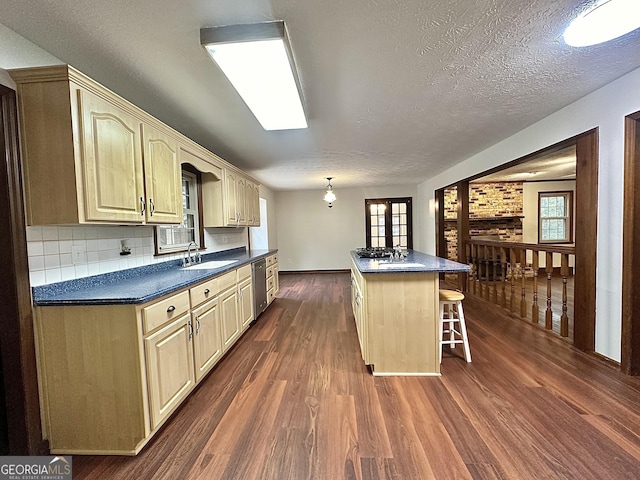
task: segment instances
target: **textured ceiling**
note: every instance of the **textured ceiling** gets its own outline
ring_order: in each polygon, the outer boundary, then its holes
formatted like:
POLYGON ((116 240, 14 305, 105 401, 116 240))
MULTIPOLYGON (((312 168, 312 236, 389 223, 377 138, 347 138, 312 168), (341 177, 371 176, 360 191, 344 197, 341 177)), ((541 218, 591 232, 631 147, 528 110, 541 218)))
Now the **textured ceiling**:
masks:
POLYGON ((497 172, 473 180, 473 183, 494 182, 515 182, 559 180, 575 180, 576 176, 576 153, 575 144, 560 151, 548 154, 542 154, 525 162, 504 168, 497 172))
MULTIPOLYGON (((580 49, 567 47, 560 36, 570 21, 590 1, 566 0, 321 0, 164 0, 133 2, 129 0, 0 0, 3 24, 66 63, 71 64, 275 189, 323 188, 329 175, 337 188, 389 184, 415 184, 446 169, 630 71, 640 66, 640 32, 635 32, 604 45, 580 49), (286 21, 299 71, 310 127, 305 130, 274 132, 264 131, 199 44, 200 27, 268 21, 276 19, 286 21)), ((14 67, 26 48, 1 37, 0 68, 14 67)))

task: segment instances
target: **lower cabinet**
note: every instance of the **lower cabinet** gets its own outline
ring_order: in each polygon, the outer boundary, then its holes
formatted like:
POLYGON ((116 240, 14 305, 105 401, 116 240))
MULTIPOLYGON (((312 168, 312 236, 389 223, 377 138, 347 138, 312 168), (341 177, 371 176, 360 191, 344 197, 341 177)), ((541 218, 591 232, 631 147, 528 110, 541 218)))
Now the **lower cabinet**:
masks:
POLYGON ((366 288, 364 279, 357 269, 352 266, 351 277, 351 298, 356 327, 363 360, 366 364, 370 364, 369 357, 368 328, 368 323, 366 317, 366 298, 363 294, 366 288))
POLYGON ((238 298, 239 310, 238 312, 242 331, 246 330, 255 317, 253 295, 253 285, 251 275, 251 269, 249 267, 242 272, 238 268, 238 298))
POLYGON ((275 296, 279 290, 279 275, 278 258, 277 254, 272 254, 266 258, 267 268, 267 276, 266 280, 267 284, 266 286, 267 292, 267 304, 270 304, 275 298, 275 296))
POLYGON ((151 427, 156 428, 187 396, 195 385, 193 335, 193 327, 189 312, 185 315, 144 339, 151 420, 151 427))
POLYGON ((47 306, 35 308, 39 370, 46 436, 49 441, 51 453, 135 455, 142 449, 164 422, 238 339, 254 318, 251 268, 249 264, 144 305, 47 306))
POLYGON ((197 383, 217 362, 221 357, 223 352, 222 349, 220 317, 219 301, 217 297, 198 308, 193 310, 192 314, 194 356, 195 368, 195 379, 197 383))
POLYGON ((222 327, 222 335, 223 351, 226 351, 233 345, 240 335, 240 323, 238 303, 238 295, 236 286, 234 286, 221 293, 219 298, 220 304, 222 327))

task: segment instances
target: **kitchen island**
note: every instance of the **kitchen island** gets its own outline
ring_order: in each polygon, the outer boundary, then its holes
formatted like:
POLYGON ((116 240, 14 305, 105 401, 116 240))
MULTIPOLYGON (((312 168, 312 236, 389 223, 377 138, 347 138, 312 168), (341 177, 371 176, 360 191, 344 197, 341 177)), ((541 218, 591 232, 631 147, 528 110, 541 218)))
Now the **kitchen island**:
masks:
POLYGON ((409 249, 404 260, 396 261, 385 258, 360 258, 355 250, 351 252, 351 299, 363 360, 370 367, 374 375, 415 375, 430 376, 441 374, 438 358, 439 341, 437 337, 439 309, 439 273, 469 272, 469 266, 409 249))

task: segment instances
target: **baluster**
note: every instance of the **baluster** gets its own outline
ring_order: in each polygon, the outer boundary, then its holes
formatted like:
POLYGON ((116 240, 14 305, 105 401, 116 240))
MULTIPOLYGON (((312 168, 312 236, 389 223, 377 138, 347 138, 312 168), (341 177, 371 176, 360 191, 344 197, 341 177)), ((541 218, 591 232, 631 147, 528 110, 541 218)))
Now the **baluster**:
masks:
POLYGON ((552 320, 552 312, 551 308, 552 302, 551 295, 552 289, 551 282, 553 270, 553 254, 550 252, 546 252, 545 266, 545 270, 547 275, 547 307, 545 313, 545 328, 551 330, 553 325, 552 320))
POLYGON ((498 247, 492 245, 491 250, 492 250, 493 276, 493 288, 491 301, 495 304, 498 304, 498 295, 497 286, 499 275, 498 251, 498 247))
POLYGON ((516 259, 516 253, 514 248, 510 248, 510 281, 511 285, 510 298, 510 312, 515 312, 515 279, 516 269, 515 265, 517 260, 516 259))
POLYGON ((564 253, 561 256, 561 261, 562 289, 562 313, 560 321, 561 324, 560 329, 560 335, 563 337, 568 337, 568 327, 567 304, 567 288, 568 266, 568 254, 564 253))
POLYGON ((478 247, 477 243, 472 245, 473 268, 473 294, 476 295, 477 293, 478 269, 478 247))
POLYGON ((538 287, 538 281, 539 259, 539 251, 533 251, 532 254, 533 281, 532 319, 532 323, 539 324, 539 319, 540 311, 538 303, 538 295, 537 291, 538 287))
POLYGON ((484 264, 484 245, 479 245, 478 248, 479 266, 478 269, 478 279, 479 283, 478 284, 479 290, 478 295, 483 298, 483 286, 484 264))
POLYGON ((500 247, 501 257, 501 265, 502 269, 501 280, 502 284, 500 304, 501 306, 506 308, 507 300, 506 290, 507 276, 507 264, 508 266, 507 257, 507 249, 503 247, 500 247))
POLYGON ((471 292, 472 285, 473 279, 473 245, 467 241, 465 246, 467 257, 467 264, 469 265, 470 269, 469 275, 465 278, 467 279, 466 284, 466 291, 471 292))
POLYGON ((485 278, 483 296, 488 302, 490 299, 490 265, 489 246, 483 246, 484 270, 484 280, 485 278))
POLYGON ((520 315, 523 319, 527 317, 526 294, 526 277, 525 273, 526 265, 526 249, 519 250, 521 274, 521 288, 520 311, 520 315))

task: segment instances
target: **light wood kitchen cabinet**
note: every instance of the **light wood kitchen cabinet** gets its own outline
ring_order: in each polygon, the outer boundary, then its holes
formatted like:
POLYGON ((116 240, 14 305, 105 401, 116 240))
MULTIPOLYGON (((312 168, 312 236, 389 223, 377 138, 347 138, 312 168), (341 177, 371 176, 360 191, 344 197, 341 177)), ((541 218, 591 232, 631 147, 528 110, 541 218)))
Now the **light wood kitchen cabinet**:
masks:
POLYGON ((205 227, 231 227, 260 226, 259 203, 259 185, 245 177, 233 168, 223 168, 221 174, 217 172, 203 177, 203 195, 204 223, 205 227), (256 210, 255 204, 259 205, 256 210))
POLYGON ((240 324, 243 331, 247 329, 249 325, 254 319, 254 315, 253 286, 251 274, 251 268, 250 264, 238 269, 238 293, 240 324))
POLYGON ((142 305, 92 305, 40 306, 35 309, 39 370, 42 386, 42 395, 45 429, 52 453, 136 455, 173 412, 238 339, 253 319, 251 264, 246 264, 237 268, 179 291, 142 305))
POLYGON ((180 223, 182 219, 182 200, 176 194, 182 186, 176 185, 177 145, 171 129, 120 97, 71 67, 58 66, 11 70, 10 74, 16 83, 27 209, 27 221, 31 225, 97 223, 139 224, 144 223, 180 223), (155 205, 155 219, 151 214, 150 198, 155 205))
POLYGON ((248 210, 253 204, 253 185, 255 185, 237 172, 230 169, 225 169, 224 177, 225 179, 225 190, 226 194, 224 199, 226 212, 226 226, 255 226, 253 209, 251 208, 251 221, 249 221, 248 210), (251 190, 247 185, 252 184, 251 190))
POLYGON ((438 289, 439 285, 438 272, 392 273, 360 273, 352 258, 351 272, 352 284, 351 288, 353 312, 364 362, 370 366, 374 375, 439 375, 438 347, 437 335, 438 329, 438 289))
POLYGON ((259 226, 259 185, 238 169, 67 64, 58 66, 15 69, 9 72, 17 86, 21 146, 24 171, 27 217, 28 225, 95 223, 100 224, 178 224, 182 222, 181 163, 192 163, 202 174, 202 189, 205 227, 259 226))
POLYGON ((246 217, 248 226, 260 226, 260 215, 259 192, 259 185, 251 181, 247 180, 246 185, 246 194, 245 198, 246 204, 246 217))
POLYGON ((194 335, 193 339, 196 383, 200 381, 218 361, 222 356, 221 326, 220 323, 220 312, 218 299, 216 296, 214 299, 206 303, 192 312, 192 323, 194 330, 194 335))
POLYGON ((220 293, 219 300, 221 313, 222 331, 223 351, 227 351, 235 342, 239 338, 241 330, 241 326, 238 308, 238 297, 237 286, 235 285, 220 293))
POLYGON ((190 315, 187 313, 144 339, 144 343, 148 380, 149 399, 151 419, 151 428, 156 428, 186 397, 195 385, 193 344, 192 340, 194 331, 190 315))
POLYGON ((266 257, 266 262, 267 268, 266 272, 267 292, 267 304, 270 304, 275 298, 275 296, 279 290, 279 275, 278 258, 277 253, 266 257))
POLYGON ((161 224, 182 223, 183 206, 182 199, 182 177, 180 163, 178 157, 178 142, 172 137, 148 125, 143 124, 143 149, 145 189, 147 204, 145 210, 147 223, 161 224))
POLYGON ((224 174, 224 190, 225 194, 224 201, 224 206, 226 217, 224 222, 224 226, 237 226, 239 222, 239 209, 237 197, 238 197, 238 174, 232 170, 225 169, 224 174))
POLYGON ((369 357, 368 326, 366 315, 367 308, 366 303, 366 297, 362 294, 366 289, 365 280, 355 266, 352 266, 351 275, 351 279, 352 305, 361 352, 362 358, 366 364, 370 364, 369 357))
MULTIPOLYGON (((87 221, 122 221, 141 222, 146 218, 141 215, 145 208, 141 143, 141 121, 118 107, 86 91, 77 89, 79 115, 81 119, 80 134, 81 158, 79 162, 82 170, 84 193, 84 213, 87 221)), ((55 169, 51 169, 54 176, 55 169)), ((27 171, 29 166, 27 158, 27 171)))

